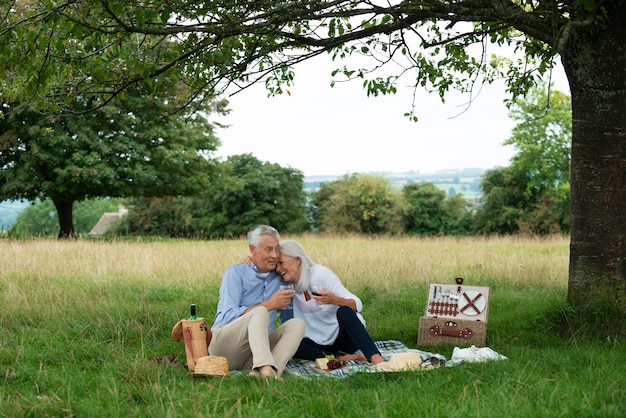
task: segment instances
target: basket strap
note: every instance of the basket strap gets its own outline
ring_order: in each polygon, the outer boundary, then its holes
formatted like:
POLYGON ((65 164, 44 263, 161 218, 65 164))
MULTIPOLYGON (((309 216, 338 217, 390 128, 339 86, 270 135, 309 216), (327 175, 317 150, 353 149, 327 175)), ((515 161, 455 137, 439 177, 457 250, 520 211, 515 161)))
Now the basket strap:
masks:
POLYGON ((191 355, 194 365, 196 362, 196 358, 195 360, 193 348, 191 342, 191 336, 190 332, 189 327, 183 326, 183 338, 188 351, 191 355))

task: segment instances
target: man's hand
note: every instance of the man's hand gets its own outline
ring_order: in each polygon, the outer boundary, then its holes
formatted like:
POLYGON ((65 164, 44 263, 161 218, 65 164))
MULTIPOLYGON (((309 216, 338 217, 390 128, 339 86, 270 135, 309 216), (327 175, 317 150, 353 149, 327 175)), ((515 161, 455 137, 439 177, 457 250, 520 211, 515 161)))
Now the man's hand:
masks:
POLYGON ((280 289, 276 292, 266 301, 268 310, 277 310, 282 308, 290 304, 292 297, 296 294, 295 290, 288 290, 280 289))
POLYGON ((263 302, 257 305, 247 308, 242 314, 242 315, 259 306, 263 306, 269 311, 278 310, 286 306, 291 302, 291 298, 295 295, 295 290, 286 290, 280 289, 273 294, 270 298, 263 302))

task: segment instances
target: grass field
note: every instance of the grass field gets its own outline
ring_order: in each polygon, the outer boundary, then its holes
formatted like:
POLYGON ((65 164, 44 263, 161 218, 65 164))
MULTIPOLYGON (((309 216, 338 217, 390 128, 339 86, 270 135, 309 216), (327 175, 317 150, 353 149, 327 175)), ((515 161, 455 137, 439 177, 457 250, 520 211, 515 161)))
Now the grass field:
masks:
POLYGON ((314 260, 333 269, 364 302, 364 314, 372 337, 378 340, 400 340, 410 346, 451 356, 453 346, 417 347, 418 320, 424 313, 429 282, 453 283, 455 277, 463 277, 466 284, 492 287, 486 345, 508 357, 507 361, 470 364, 421 372, 365 374, 342 379, 307 380, 286 375, 283 382, 261 381, 242 376, 192 380, 182 366, 156 365, 154 359, 176 353, 184 361, 184 345, 171 339, 172 326, 187 315, 189 303, 196 303, 199 313, 210 320, 215 312, 221 275, 227 266, 240 260, 247 252, 246 241, 110 241, 0 240, 0 417, 334 417, 622 417, 626 412, 626 351, 621 338, 599 329, 600 339, 579 339, 565 322, 569 239, 560 237, 542 239, 520 238, 362 238, 356 237, 282 236, 300 240, 314 260))

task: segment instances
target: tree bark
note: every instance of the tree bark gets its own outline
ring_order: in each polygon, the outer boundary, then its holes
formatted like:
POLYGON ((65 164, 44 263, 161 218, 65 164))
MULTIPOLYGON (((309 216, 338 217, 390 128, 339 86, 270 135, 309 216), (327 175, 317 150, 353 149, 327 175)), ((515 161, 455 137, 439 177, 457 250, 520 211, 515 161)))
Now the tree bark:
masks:
POLYGON ((562 57, 562 61, 570 83, 572 102, 571 205, 571 231, 568 300, 573 307, 586 308, 592 301, 594 305, 616 304, 622 311, 626 310, 626 189, 625 185, 626 165, 626 62, 626 31, 623 24, 626 18, 626 9, 613 2, 613 10, 609 10, 610 21, 577 29, 572 33, 562 57))
POLYGON ((66 239, 75 238, 75 234, 73 224, 73 200, 62 200, 52 199, 53 202, 57 211, 60 229, 59 230, 58 239, 66 239))

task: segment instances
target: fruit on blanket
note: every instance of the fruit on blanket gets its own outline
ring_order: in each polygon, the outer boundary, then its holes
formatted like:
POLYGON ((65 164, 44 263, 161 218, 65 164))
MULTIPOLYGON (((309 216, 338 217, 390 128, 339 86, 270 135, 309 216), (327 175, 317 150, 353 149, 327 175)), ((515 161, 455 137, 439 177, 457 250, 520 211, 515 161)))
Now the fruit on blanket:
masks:
POLYGON ((341 362, 338 360, 334 359, 328 361, 327 366, 328 369, 333 370, 341 368, 342 366, 341 362))
POLYGON ((341 368, 343 366, 342 362, 336 359, 334 355, 327 355, 323 358, 317 358, 315 361, 315 367, 319 369, 326 370, 333 370, 341 368))

